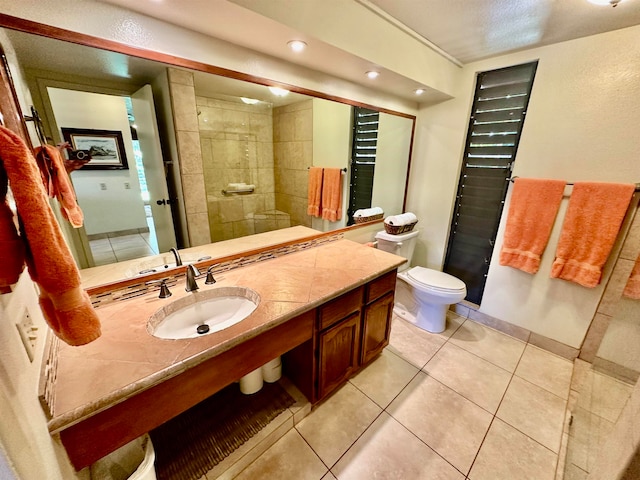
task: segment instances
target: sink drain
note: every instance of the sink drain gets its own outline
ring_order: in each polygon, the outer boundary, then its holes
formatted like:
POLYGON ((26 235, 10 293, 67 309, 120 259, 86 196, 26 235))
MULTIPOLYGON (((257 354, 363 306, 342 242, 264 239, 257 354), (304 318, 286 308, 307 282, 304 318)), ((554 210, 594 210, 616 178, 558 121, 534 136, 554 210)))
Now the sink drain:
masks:
POLYGON ((204 324, 197 326, 197 333, 201 335, 204 334, 208 333, 210 331, 210 327, 208 325, 204 324))

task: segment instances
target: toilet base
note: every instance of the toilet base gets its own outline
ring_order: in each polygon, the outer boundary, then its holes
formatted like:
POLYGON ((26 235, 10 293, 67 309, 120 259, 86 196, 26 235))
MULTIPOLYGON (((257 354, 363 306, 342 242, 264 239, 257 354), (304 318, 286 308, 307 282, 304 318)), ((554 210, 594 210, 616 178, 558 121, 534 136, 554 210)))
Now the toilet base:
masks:
POLYGON ((446 313, 449 307, 447 304, 422 304, 420 306, 416 320, 416 325, 421 328, 431 333, 441 333, 445 331, 446 327, 446 313))
POLYGON ((396 303, 392 312, 404 320, 430 333, 441 333, 446 330, 446 315, 449 305, 431 305, 423 306, 422 309, 418 309, 417 314, 408 309, 402 303, 396 303))

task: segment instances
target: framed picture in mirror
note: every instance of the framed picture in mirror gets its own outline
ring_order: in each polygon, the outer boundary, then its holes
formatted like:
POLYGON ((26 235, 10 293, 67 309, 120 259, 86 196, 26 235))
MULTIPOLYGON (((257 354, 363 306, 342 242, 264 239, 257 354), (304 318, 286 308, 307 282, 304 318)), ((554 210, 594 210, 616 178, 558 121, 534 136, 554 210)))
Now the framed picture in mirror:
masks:
POLYGON ((74 151, 78 152, 78 158, 90 156, 90 160, 82 169, 128 169, 128 164, 124 145, 122 131, 70 128, 63 128, 61 129, 64 140, 69 143, 74 151))

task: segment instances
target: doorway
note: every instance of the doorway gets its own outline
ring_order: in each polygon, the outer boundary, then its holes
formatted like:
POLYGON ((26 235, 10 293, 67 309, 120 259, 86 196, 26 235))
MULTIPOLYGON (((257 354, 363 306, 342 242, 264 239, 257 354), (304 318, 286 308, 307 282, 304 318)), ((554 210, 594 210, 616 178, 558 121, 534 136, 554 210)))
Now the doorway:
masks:
POLYGON ((54 87, 46 88, 55 123, 53 130, 95 132, 95 137, 90 135, 88 141, 100 141, 102 132, 115 132, 115 141, 120 143, 121 156, 114 166, 96 159, 71 174, 79 205, 84 212, 85 222, 80 234, 85 237, 92 259, 87 258, 87 265, 95 266, 118 262, 166 252, 176 244, 170 206, 158 200, 168 198, 166 180, 150 85, 147 85, 129 97, 54 87))

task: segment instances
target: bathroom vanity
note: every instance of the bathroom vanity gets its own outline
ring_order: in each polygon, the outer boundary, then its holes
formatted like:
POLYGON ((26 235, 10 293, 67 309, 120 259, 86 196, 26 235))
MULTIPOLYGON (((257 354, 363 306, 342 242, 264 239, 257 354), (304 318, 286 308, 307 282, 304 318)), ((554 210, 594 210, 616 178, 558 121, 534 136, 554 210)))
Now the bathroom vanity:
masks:
POLYGON ((102 337, 86 346, 70 347, 58 341, 53 342, 49 362, 50 394, 45 406, 50 416, 49 427, 51 434, 58 434, 74 466, 78 470, 179 414, 281 354, 285 375, 314 403, 324 398, 375 357, 388 343, 397 267, 404 261, 400 257, 344 239, 337 239, 321 245, 227 271, 217 277, 217 284, 210 286, 199 280, 200 292, 219 287, 238 286, 249 288, 259 294, 260 302, 255 311, 242 321, 224 330, 195 338, 171 340, 154 337, 147 330, 150 317, 172 301, 194 294, 184 291, 184 277, 172 288, 173 297, 160 299, 155 291, 130 299, 111 302, 97 308, 103 329, 102 337))

